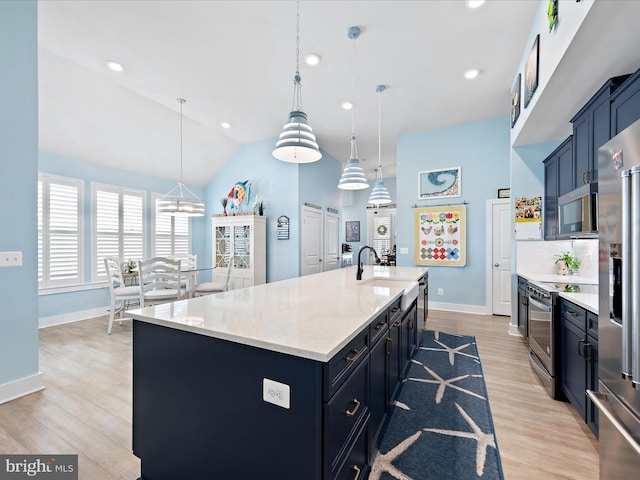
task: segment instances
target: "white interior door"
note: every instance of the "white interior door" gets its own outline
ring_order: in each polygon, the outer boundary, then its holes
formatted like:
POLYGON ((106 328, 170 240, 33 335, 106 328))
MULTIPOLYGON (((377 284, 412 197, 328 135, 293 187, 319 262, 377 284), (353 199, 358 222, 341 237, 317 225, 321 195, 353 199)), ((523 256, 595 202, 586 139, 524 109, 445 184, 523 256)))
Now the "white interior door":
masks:
POLYGON ((339 228, 339 215, 331 212, 325 212, 324 229, 325 234, 324 241, 324 261, 321 263, 324 264, 324 271, 333 270, 339 268, 339 259, 340 255, 339 242, 339 237, 340 233, 339 228))
POLYGON ((302 208, 301 243, 301 276, 322 272, 322 245, 323 241, 322 232, 322 210, 304 205, 302 208))
POLYGON ((511 315, 511 212, 509 200, 505 202, 495 203, 492 206, 492 261, 491 265, 492 273, 492 313, 495 315, 511 315))

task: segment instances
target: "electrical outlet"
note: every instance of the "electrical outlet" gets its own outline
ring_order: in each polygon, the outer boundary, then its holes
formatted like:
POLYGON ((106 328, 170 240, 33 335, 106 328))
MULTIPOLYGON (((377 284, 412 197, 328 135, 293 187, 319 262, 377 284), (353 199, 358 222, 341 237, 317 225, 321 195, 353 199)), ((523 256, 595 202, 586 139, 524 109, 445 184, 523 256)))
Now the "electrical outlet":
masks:
POLYGON ((290 408, 290 386, 270 379, 264 378, 263 381, 263 401, 288 409, 290 408))
POLYGON ((8 252, 0 252, 0 267, 9 267, 22 266, 22 251, 10 251, 8 252))
POLYGON ((444 289, 442 288, 438 288, 437 294, 440 296, 442 296, 444 293, 444 289))

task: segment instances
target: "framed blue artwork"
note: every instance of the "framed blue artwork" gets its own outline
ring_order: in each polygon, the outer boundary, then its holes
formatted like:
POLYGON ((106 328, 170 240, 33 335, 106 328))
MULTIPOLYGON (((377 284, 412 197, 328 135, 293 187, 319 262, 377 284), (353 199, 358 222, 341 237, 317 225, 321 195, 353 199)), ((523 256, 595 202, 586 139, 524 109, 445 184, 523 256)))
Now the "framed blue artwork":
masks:
POLYGON ((418 172, 418 190, 420 199, 431 199, 438 198, 457 197, 461 196, 461 167, 450 167, 442 169, 423 171, 418 172))

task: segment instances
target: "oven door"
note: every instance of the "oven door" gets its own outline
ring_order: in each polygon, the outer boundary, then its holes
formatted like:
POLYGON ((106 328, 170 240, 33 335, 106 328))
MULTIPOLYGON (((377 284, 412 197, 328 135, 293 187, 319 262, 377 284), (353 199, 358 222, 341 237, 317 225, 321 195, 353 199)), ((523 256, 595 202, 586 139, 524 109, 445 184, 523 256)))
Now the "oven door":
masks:
POLYGON ((553 346, 552 309, 551 299, 547 302, 529 295, 529 340, 530 348, 535 354, 541 362, 549 374, 553 377, 555 373, 553 363, 553 346))

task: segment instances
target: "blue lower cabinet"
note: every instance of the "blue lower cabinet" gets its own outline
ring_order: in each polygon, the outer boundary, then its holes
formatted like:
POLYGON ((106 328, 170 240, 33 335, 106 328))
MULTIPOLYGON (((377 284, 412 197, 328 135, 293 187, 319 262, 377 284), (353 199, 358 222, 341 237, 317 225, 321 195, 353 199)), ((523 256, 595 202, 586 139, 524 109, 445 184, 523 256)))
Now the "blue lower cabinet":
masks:
POLYGON ((404 369, 416 340, 416 302, 405 315, 399 312, 399 299, 359 333, 328 362, 316 361, 135 320, 133 330, 133 453, 141 459, 141 480, 171 480, 187 478, 218 479, 343 480, 367 477, 404 369), (265 379, 287 385, 289 389, 289 405, 281 405, 266 397, 265 379))
MULTIPOLYGON (((598 391, 598 340, 590 335, 587 337, 589 345, 588 372, 587 387, 593 391, 598 391)), ((598 414, 599 416, 598 409, 588 397, 586 403, 587 410, 586 413, 586 420, 588 425, 597 438, 599 434, 598 422, 599 423, 598 414)))
POLYGON ((561 385, 562 391, 569 401, 576 409, 583 419, 586 419, 586 380, 587 374, 585 356, 586 342, 584 332, 572 323, 564 318, 561 319, 561 346, 562 358, 561 367, 561 385))

